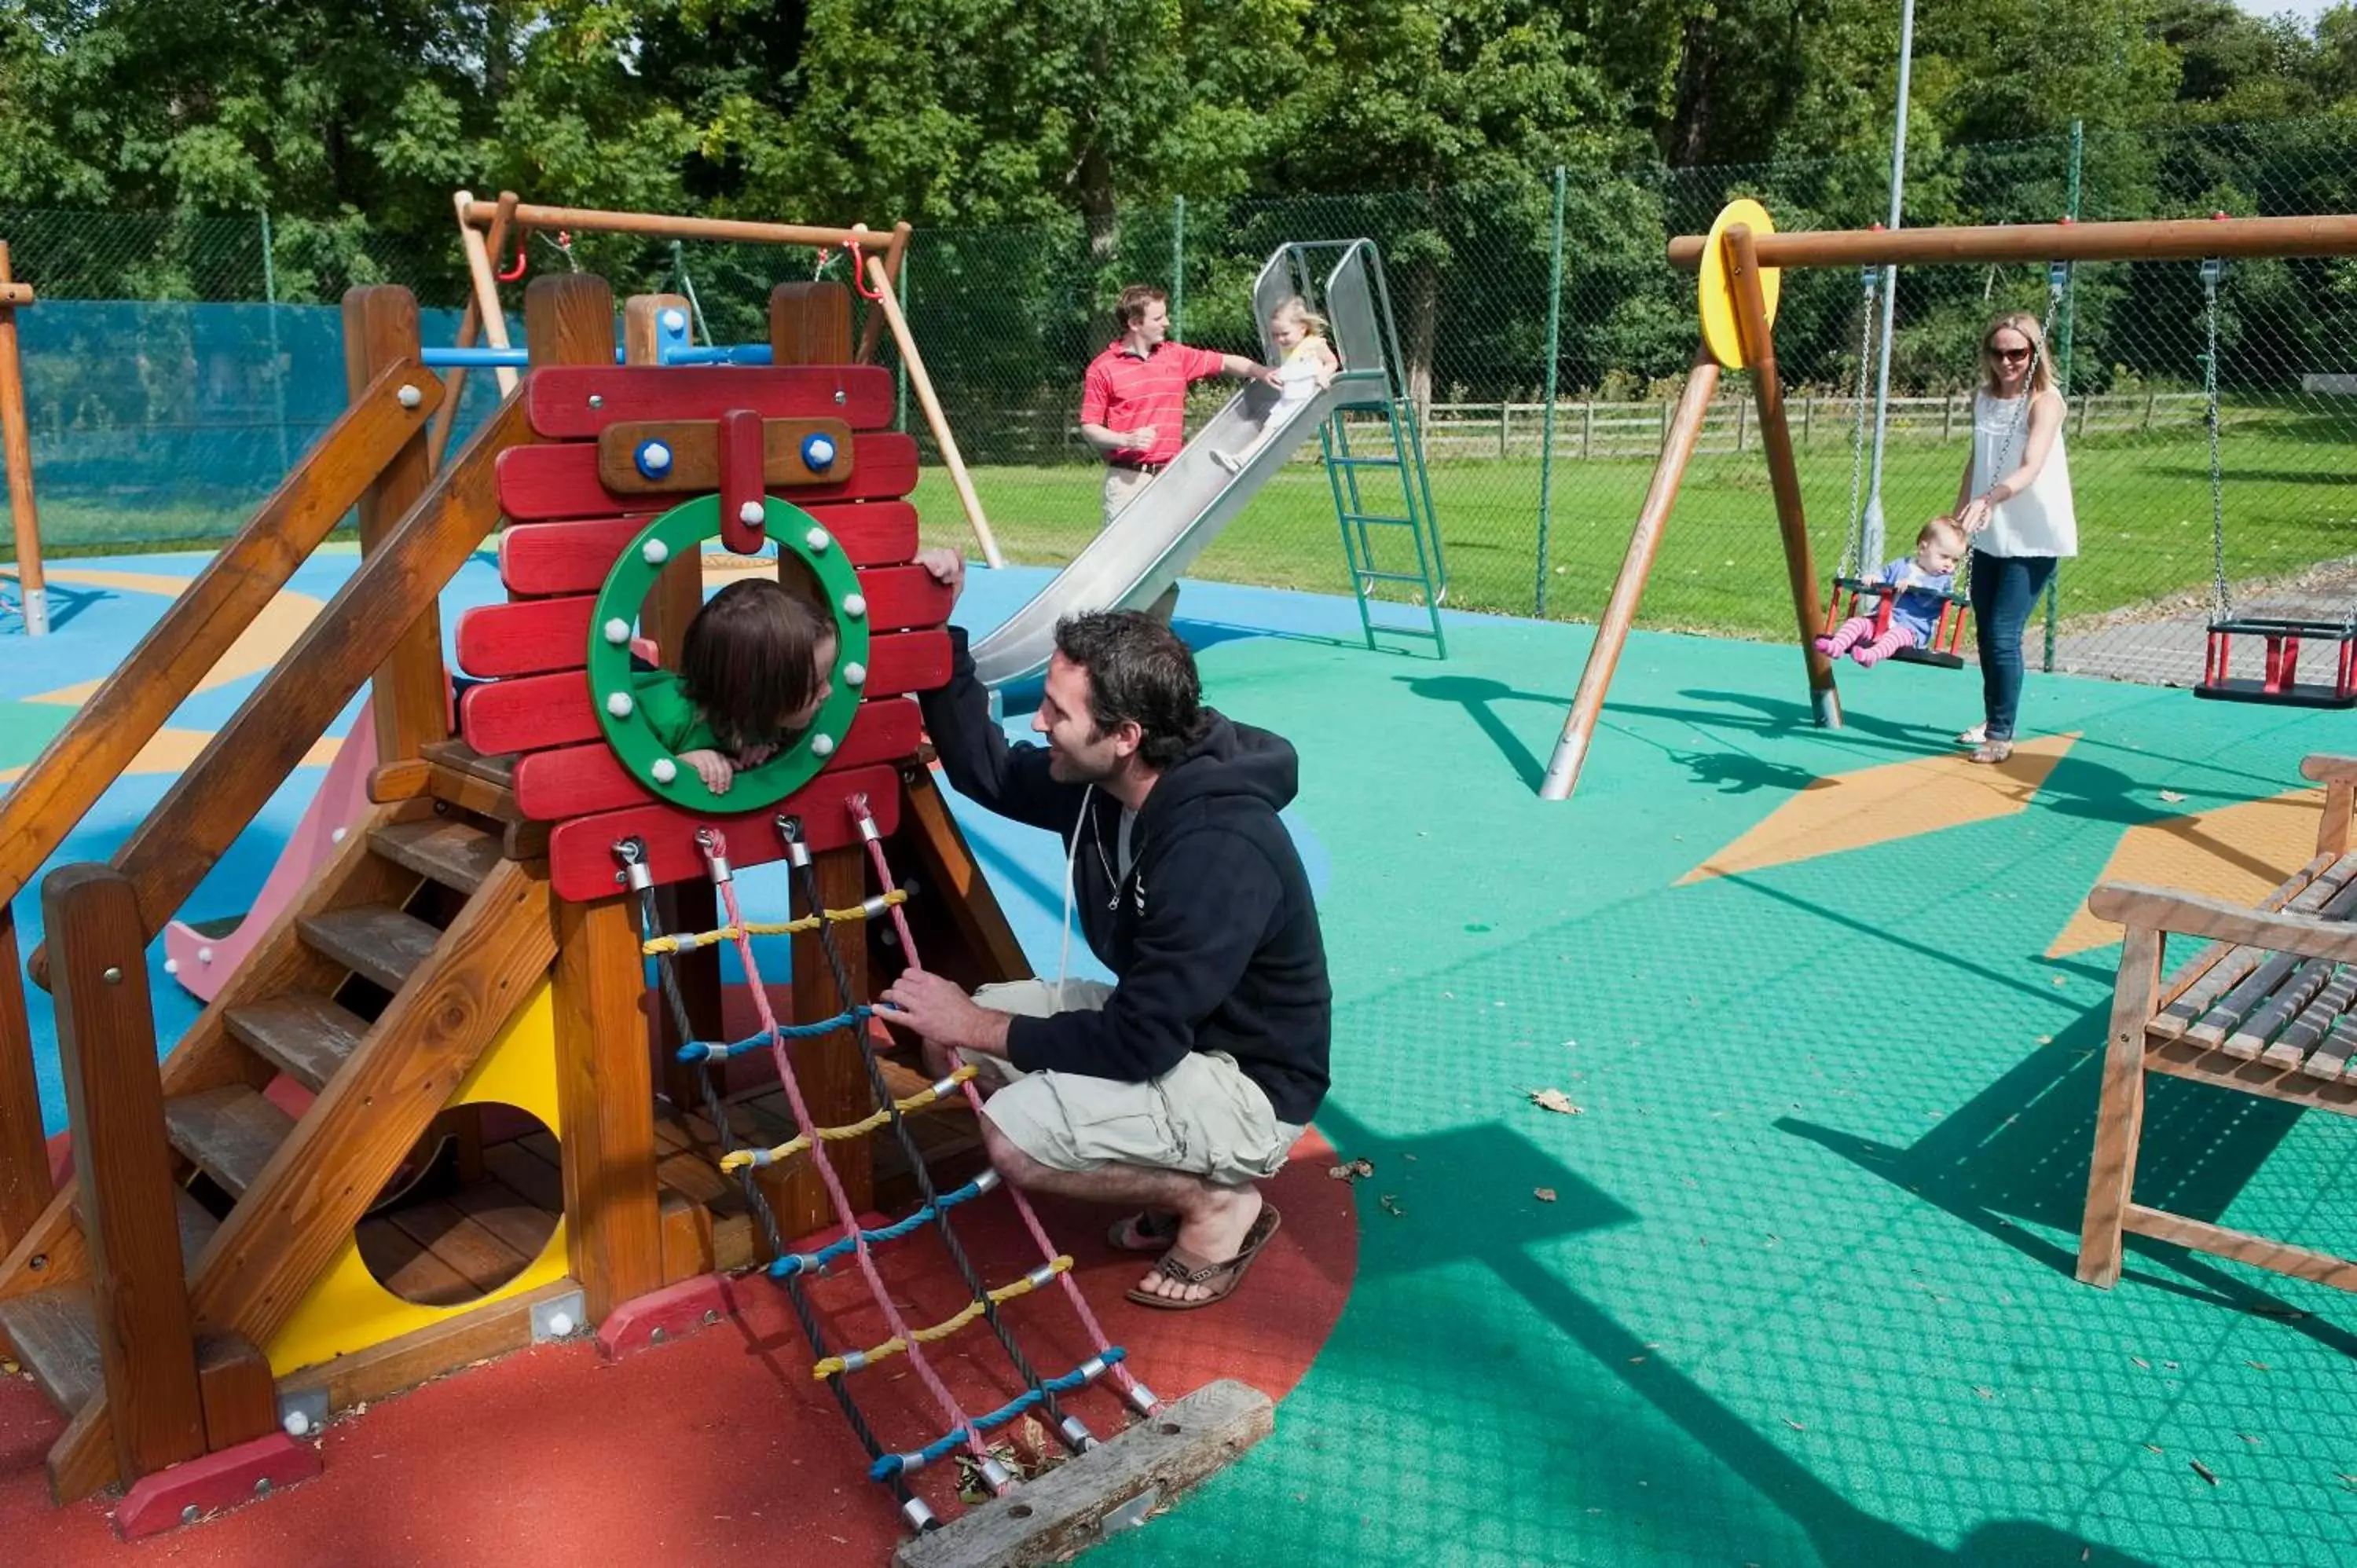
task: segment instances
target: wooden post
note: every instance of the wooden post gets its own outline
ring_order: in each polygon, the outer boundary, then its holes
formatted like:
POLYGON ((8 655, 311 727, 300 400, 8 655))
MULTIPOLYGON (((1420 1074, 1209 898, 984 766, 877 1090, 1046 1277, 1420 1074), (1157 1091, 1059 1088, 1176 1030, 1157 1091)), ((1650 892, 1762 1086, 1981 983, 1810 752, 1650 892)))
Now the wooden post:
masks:
POLYGON ((1502 459, 1509 456, 1510 446, 1510 435, 1511 402, 1501 402, 1501 406, 1499 442, 1499 456, 1502 459))
POLYGON ((1747 420, 1748 405, 1739 399, 1737 403, 1735 439, 1735 450, 1738 455, 1746 451, 1747 420))
POLYGON ((23 614, 27 636, 46 636, 48 626, 29 442, 15 313, 16 306, 33 303, 33 290, 14 281, 7 242, 0 240, 0 463, 5 463, 23 614))
MULTIPOLYGON (((453 367, 447 377, 447 402, 436 413, 428 435, 428 466, 437 469, 452 435, 462 401, 468 372, 464 367, 453 367)), ((486 245, 489 256, 496 258, 502 251, 517 200, 514 192, 502 192, 488 228, 486 245)), ((470 282, 468 295, 454 341, 455 348, 473 347, 484 328, 479 297, 470 282)), ((503 316, 499 322, 499 333, 504 338, 505 326, 503 316)), ((496 303, 496 275, 492 293, 496 303)))
POLYGON ((872 287, 880 293, 875 302, 891 329, 908 375, 969 522, 988 564, 995 569, 1005 564, 948 423, 894 294, 893 282, 881 258, 871 256, 866 261, 872 287))
MULTIPOLYGON (((812 1116, 822 1127, 858 1121, 875 1109, 874 1097, 856 1048, 837 1035, 790 1042, 791 1061, 812 1116)), ((791 949, 792 1012, 797 1022, 819 1020, 868 1001, 864 926, 839 927, 833 934, 854 994, 841 997, 818 932, 796 934, 791 949)), ((834 1222, 834 1208, 810 1161, 796 1161, 788 1178, 770 1189, 781 1232, 788 1240, 810 1234, 834 1222)), ((813 854, 813 868, 822 907, 844 908, 858 904, 866 893, 865 854, 856 844, 813 854)), ((825 1152, 856 1212, 869 1207, 873 1195, 872 1137, 829 1143, 825 1152)), ((796 897, 801 898, 801 879, 795 877, 796 897)), ((798 907, 797 917, 815 911, 798 907)))
MULTIPOLYGON (((425 745, 449 739, 450 687, 444 661, 438 607, 430 605, 414 620, 374 678, 372 709, 380 765, 416 758, 425 745)), ((411 291, 393 285, 348 289, 341 306, 348 392, 356 400, 390 364, 417 360, 422 349, 417 306, 411 291)), ((384 537, 424 493, 433 478, 425 427, 421 423, 363 494, 358 508, 362 556, 382 547, 384 537)), ((419 366, 414 373, 421 382, 432 374, 419 366)))
MULTIPOLYGON (((462 248, 468 268, 477 315, 484 339, 492 349, 511 348, 498 291, 498 283, 484 235, 477 231, 468 219, 473 201, 471 192, 461 190, 455 195, 462 248)), ((521 380, 512 369, 501 366, 493 371, 503 400, 513 392, 521 380)), ((512 213, 512 197, 503 193, 500 207, 512 213)), ((527 321, 528 344, 533 337, 527 321)))
POLYGON ((1839 728, 1843 719, 1831 660, 1814 648, 1817 585, 1797 467, 1785 415, 1782 390, 1774 351, 1772 329, 1766 312, 1752 231, 1739 223, 1726 230, 1729 279, 1737 307, 1738 324, 1753 376, 1760 431, 1782 536, 1797 631, 1810 688, 1813 722, 1821 727, 1839 728))
POLYGON ((626 898, 619 896, 586 905, 558 901, 554 915, 558 946, 554 995, 566 1228, 571 1273, 584 1288, 589 1322, 602 1321, 615 1306, 664 1283, 657 1186, 650 1036, 637 930, 626 898))
POLYGON ((529 363, 534 368, 545 365, 612 365, 615 345, 615 316, 611 288, 603 278, 586 274, 557 274, 536 278, 526 288, 524 308, 529 363))
POLYGON ((2082 439, 2086 435, 2090 407, 2093 400, 2092 396, 2082 399, 2078 410, 2078 424, 2077 436, 2082 439))
POLYGON ((35 1071, 12 904, 0 901, 0 1257, 5 1257, 35 1225, 52 1197, 41 1107, 35 1071))
POLYGON ((102 865, 73 864, 49 875, 41 886, 45 926, 58 957, 55 990, 60 1057, 69 1101, 80 1210, 95 1300, 94 1324, 120 1472, 125 1482, 206 1453, 204 1416, 173 1191, 172 1153, 167 1139, 145 953, 146 936, 133 887, 121 875, 102 865))
POLYGON ((1802 444, 1804 450, 1813 446, 1813 428, 1815 400, 1813 391, 1804 392, 1803 397, 1802 430, 1802 444))
POLYGON ((1580 455, 1583 461, 1588 460, 1592 455, 1594 405, 1592 400, 1586 400, 1581 403, 1580 455))
POLYGON ((2104 1058, 2088 1189, 2076 1274, 2081 1281, 2106 1289, 2117 1283, 2123 1262, 2122 1219, 2131 1200, 2145 1098, 2144 1066, 2146 1027, 2154 1013, 2164 952, 2164 936, 2155 929, 2130 926, 2125 937, 2104 1058))
POLYGON ((1943 392, 1942 404, 1942 438, 1943 442, 1952 438, 1955 403, 1955 395, 1952 391, 1943 392))
POLYGON ((1540 788, 1541 799, 1567 800, 1577 783, 1620 656, 1625 646, 1669 514, 1719 380, 1719 367, 1705 347, 1698 349, 1679 403, 1671 435, 1658 463, 1605 613, 1600 619, 1574 700, 1540 788))

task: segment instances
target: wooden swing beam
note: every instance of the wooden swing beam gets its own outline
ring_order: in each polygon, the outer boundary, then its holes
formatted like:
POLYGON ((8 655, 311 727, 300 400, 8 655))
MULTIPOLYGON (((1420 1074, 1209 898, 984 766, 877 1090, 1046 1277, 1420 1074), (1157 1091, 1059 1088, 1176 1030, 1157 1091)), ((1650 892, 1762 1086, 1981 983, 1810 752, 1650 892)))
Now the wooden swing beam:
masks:
MULTIPOLYGON (((1829 660, 1813 650, 1815 575, 1761 283, 1765 269, 1958 263, 2248 259, 2357 254, 2357 215, 2240 218, 1757 233, 1742 222, 1729 223, 1719 233, 1737 326, 1752 380, 1817 725, 1838 728, 1842 715, 1829 660)), ((1539 789, 1543 800, 1567 800, 1577 785, 1679 486, 1694 451, 1719 366, 1706 345, 1697 355, 1573 702, 1539 789)), ((1681 271, 1699 271, 1709 238, 1685 234, 1668 242, 1667 260, 1681 271)))

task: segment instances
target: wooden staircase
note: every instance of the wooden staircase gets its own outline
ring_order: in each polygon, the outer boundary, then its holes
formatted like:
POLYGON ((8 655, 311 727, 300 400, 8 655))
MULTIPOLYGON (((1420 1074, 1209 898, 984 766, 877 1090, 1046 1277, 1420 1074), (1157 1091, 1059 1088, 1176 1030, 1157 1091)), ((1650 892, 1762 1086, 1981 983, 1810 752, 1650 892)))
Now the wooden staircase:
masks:
MULTIPOLYGON (((161 1122, 176 1176, 170 1196, 194 1333, 264 1348, 433 1124, 454 1090, 554 960, 555 945, 544 870, 503 858, 500 824, 445 801, 421 798, 378 809, 241 968, 161 1066, 161 1122)), ((91 1286, 90 1245, 77 1183, 63 1190, 0 1269, 0 1332, 70 1423, 48 1457, 52 1488, 62 1502, 114 1480, 119 1459, 104 1396, 105 1315, 91 1286)), ((154 1044, 66 1039, 69 1072, 116 1072, 154 1044)), ((76 952, 68 935, 55 951, 59 989, 91 982, 87 970, 116 955, 76 952)), ((213 1432, 201 1422, 210 1448, 263 1434, 213 1432)), ((135 965, 145 933, 124 933, 135 965)))

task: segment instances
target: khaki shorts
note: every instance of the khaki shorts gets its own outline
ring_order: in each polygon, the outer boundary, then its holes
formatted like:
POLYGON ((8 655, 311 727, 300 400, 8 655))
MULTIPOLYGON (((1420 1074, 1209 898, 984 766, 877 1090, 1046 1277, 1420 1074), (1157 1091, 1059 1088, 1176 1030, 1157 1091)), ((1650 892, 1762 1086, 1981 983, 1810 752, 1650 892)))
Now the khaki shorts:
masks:
POLYGON ((1104 524, 1110 524, 1118 515, 1156 476, 1139 470, 1107 465, 1103 493, 1104 524))
MULTIPOLYGON (((985 1101, 984 1112, 1002 1134, 1031 1158, 1052 1169, 1076 1173, 1112 1164, 1182 1171, 1224 1186, 1238 1186, 1272 1176, 1282 1166, 1301 1128, 1277 1122, 1265 1094, 1222 1052, 1194 1052, 1158 1079, 1133 1083, 1066 1072, 1021 1073, 1002 1059, 966 1058, 1006 1083, 985 1101)), ((1054 983, 1033 980, 983 986, 974 996, 979 1005, 1021 1016, 1046 1017, 1062 1010, 1102 1010, 1113 988, 1090 980, 1066 982, 1060 1009, 1054 983)))

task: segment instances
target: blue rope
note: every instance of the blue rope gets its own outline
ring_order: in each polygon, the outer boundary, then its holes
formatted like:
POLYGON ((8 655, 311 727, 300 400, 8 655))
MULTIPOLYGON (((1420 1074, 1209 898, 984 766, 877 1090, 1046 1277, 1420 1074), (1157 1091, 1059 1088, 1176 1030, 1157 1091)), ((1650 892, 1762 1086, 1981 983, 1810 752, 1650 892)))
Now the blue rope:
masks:
MULTIPOLYGON (((870 1244, 898 1240, 929 1223, 937 1213, 981 1195, 985 1188, 979 1179, 941 1197, 936 1204, 926 1206, 900 1220, 881 1228, 859 1232, 859 1239, 870 1244)), ((781 1255, 768 1267, 770 1276, 780 1280, 816 1270, 856 1250, 854 1239, 849 1234, 812 1253, 781 1255)))
POLYGON ((773 1031, 764 1031, 738 1041, 724 1044, 692 1040, 679 1048, 676 1058, 683 1062, 724 1059, 769 1047, 774 1039, 788 1040, 817 1037, 861 1023, 874 1015, 872 1006, 859 1005, 828 1018, 804 1025, 780 1025, 773 1031))
MULTIPOLYGON (((1099 1372, 1080 1369, 1028 1390, 997 1410, 976 1419, 973 1424, 977 1430, 987 1432, 1006 1424, 1050 1394, 1067 1393, 1088 1384, 1099 1372)), ((914 1454, 888 1454, 876 1460, 870 1469, 871 1479, 882 1482, 944 1458, 966 1442, 963 1429, 938 1439, 914 1454)), ((1125 1351, 1118 1346, 1110 1348, 1096 1360, 1101 1363, 1098 1371, 1125 1359, 1125 1351)))

